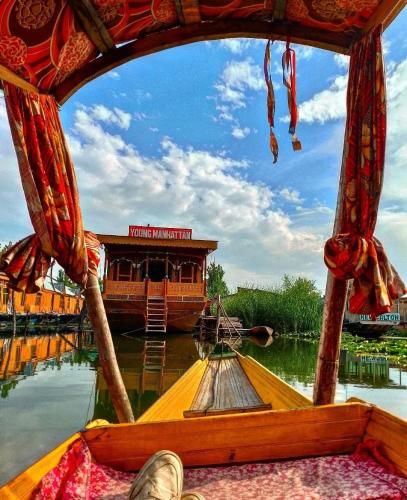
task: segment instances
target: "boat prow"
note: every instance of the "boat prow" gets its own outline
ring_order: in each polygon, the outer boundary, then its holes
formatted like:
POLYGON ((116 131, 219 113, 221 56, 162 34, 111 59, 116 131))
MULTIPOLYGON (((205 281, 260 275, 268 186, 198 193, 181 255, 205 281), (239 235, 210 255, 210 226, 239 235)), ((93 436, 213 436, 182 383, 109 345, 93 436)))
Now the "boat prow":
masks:
POLYGON ((299 408, 312 406, 312 401, 271 372, 249 356, 243 356, 238 353, 234 353, 224 356, 211 356, 203 360, 199 360, 157 401, 139 418, 138 422, 164 421, 214 415, 299 408))

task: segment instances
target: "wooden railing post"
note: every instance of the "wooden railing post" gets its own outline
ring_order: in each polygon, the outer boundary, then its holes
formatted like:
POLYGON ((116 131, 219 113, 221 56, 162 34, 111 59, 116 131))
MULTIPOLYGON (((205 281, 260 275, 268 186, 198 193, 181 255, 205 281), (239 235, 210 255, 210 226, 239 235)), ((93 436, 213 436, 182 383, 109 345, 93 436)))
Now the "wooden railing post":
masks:
POLYGON ((121 376, 107 319, 97 276, 89 272, 86 287, 84 291, 88 310, 88 315, 91 322, 98 351, 100 363, 113 405, 120 423, 130 422, 134 422, 134 417, 124 384, 121 376))

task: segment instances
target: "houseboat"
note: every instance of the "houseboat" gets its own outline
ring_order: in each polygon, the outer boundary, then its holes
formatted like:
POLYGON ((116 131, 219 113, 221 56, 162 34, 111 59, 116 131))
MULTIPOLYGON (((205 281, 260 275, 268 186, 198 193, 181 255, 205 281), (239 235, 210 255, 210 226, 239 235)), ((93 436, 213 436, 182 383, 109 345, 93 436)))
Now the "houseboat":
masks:
POLYGON ((105 248, 105 261, 103 285, 103 298, 110 327, 113 332, 143 332, 160 334, 172 331, 192 332, 206 303, 206 278, 207 256, 217 249, 217 241, 192 239, 192 229, 154 227, 146 226, 129 226, 128 236, 99 234, 98 238, 105 248))
POLYGON ((390 312, 380 315, 376 318, 372 318, 372 316, 367 314, 352 314, 349 310, 349 302, 347 302, 344 319, 343 328, 345 331, 362 336, 369 337, 378 337, 386 333, 393 328, 405 328, 407 325, 407 294, 394 302, 390 312))
MULTIPOLYGON (((72 295, 54 290, 49 290, 45 288, 36 293, 29 294, 22 291, 15 291, 14 296, 14 306, 17 314, 52 314, 50 313, 60 314, 75 315, 80 313, 83 303, 83 297, 76 295, 72 295)), ((7 314, 11 313, 12 306, 11 301, 11 293, 8 286, 9 279, 4 273, 0 273, 0 314, 7 314)))

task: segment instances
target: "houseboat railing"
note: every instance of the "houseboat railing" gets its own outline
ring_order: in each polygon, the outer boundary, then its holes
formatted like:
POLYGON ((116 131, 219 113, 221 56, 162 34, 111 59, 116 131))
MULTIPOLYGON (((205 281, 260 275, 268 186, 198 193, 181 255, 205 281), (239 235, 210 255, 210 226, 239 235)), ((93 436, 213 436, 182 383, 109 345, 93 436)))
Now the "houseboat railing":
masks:
POLYGON ((149 280, 142 282, 116 281, 106 280, 104 284, 104 292, 106 295, 123 296, 175 296, 205 296, 205 283, 175 283, 165 280, 162 282, 153 282, 149 280))

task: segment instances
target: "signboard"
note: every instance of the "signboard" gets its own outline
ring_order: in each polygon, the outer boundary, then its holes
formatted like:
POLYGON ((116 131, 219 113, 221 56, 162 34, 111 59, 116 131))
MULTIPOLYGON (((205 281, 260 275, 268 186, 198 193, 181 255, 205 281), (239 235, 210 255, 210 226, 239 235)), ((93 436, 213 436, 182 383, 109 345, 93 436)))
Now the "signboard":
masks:
MULTIPOLYGON (((376 320, 378 322, 390 322, 399 323, 400 321, 400 314, 398 313, 386 313, 377 317, 376 320)), ((359 315, 360 320, 361 322, 366 321, 373 321, 370 315, 359 315)))
POLYGON ((192 240, 192 229, 178 228, 166 228, 162 227, 142 226, 129 226, 129 236, 132 237, 144 238, 157 239, 164 239, 187 240, 192 240))

